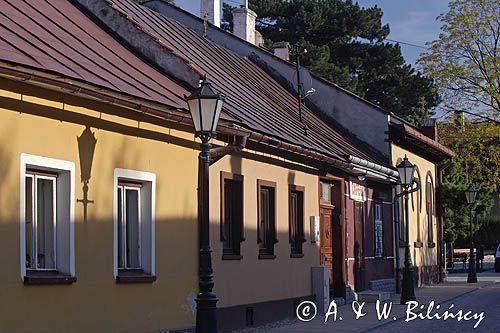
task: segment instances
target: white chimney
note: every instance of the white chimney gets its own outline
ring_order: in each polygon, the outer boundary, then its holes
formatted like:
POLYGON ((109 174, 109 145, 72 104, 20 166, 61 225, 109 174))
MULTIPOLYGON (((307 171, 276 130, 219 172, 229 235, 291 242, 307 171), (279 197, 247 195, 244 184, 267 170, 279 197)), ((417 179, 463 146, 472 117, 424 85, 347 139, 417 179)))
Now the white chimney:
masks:
POLYGON ((289 61, 290 59, 290 44, 287 42, 277 42, 273 44, 274 55, 284 60, 289 61))
POLYGON ((233 34, 255 45, 256 40, 256 36, 255 23, 257 17, 256 13, 246 7, 238 8, 232 11, 233 17, 233 34))
POLYGON ((218 27, 220 27, 221 19, 221 14, 220 16, 221 9, 220 4, 220 0, 201 0, 200 9, 200 17, 203 19, 207 18, 206 19, 211 23, 218 27))

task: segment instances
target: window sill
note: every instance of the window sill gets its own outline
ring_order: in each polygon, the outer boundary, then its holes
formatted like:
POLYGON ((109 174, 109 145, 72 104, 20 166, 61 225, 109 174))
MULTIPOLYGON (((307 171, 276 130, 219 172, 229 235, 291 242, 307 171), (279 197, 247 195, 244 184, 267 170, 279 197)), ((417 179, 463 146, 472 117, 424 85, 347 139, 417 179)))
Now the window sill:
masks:
POLYGON ((226 254, 222 255, 222 260, 241 260, 242 258, 242 256, 241 255, 233 254, 226 254))
POLYGON ((276 258, 276 255, 270 254, 259 254, 258 259, 260 260, 264 260, 271 259, 271 260, 276 258))
POLYGON ((421 248, 423 247, 423 243, 421 241, 418 241, 414 242, 414 247, 417 248, 421 248))
POLYGON ((23 282, 26 285, 57 285, 55 284, 67 285, 75 283, 77 280, 77 278, 73 276, 62 274, 56 271, 33 271, 31 272, 27 272, 26 276, 24 277, 23 282))
POLYGON ((290 253, 290 258, 303 258, 304 256, 304 254, 302 253, 292 253, 291 255, 290 253))
POLYGON ((433 242, 428 242, 428 248, 432 248, 436 247, 436 244, 433 242))
POLYGON ((119 270, 118 275, 117 277, 116 275, 116 282, 119 283, 152 283, 156 281, 156 276, 144 273, 142 269, 137 269, 139 270, 119 270))

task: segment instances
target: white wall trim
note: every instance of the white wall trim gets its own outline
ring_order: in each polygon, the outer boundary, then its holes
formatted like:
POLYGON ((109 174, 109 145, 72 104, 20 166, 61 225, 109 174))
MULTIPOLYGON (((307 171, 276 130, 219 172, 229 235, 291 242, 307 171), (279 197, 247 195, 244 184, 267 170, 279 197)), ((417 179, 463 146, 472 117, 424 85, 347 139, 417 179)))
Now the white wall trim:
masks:
POLYGON ((114 169, 113 210, 113 272, 115 279, 118 274, 118 236, 117 232, 118 224, 118 216, 117 211, 118 203, 117 199, 118 195, 118 180, 120 179, 134 181, 138 181, 151 184, 151 242, 150 246, 151 256, 151 275, 155 275, 155 209, 156 187, 156 176, 154 173, 125 169, 116 168, 114 169))
POLYGON ((73 162, 22 153, 20 156, 20 236, 20 249, 21 279, 23 280, 26 275, 25 258, 26 258, 25 231, 26 219, 25 212, 26 184, 25 180, 27 167, 33 167, 47 170, 48 171, 66 171, 70 173, 69 182, 69 192, 70 196, 69 201, 70 205, 69 210, 69 241, 70 249, 69 261, 70 275, 75 277, 75 259, 74 236, 74 220, 75 186, 75 163, 73 162))

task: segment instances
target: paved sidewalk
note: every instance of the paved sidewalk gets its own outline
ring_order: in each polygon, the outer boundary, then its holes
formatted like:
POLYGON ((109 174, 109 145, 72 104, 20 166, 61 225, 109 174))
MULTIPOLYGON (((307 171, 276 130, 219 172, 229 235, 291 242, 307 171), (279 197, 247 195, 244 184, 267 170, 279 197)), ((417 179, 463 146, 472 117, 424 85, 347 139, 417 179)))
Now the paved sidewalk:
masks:
MULTIPOLYGON (((363 308, 363 313, 367 314, 357 320, 351 304, 337 307, 337 321, 333 320, 333 314, 325 324, 323 314, 319 314, 310 322, 301 322, 295 318, 257 328, 244 330, 243 332, 303 333, 324 332, 362 332, 371 331, 382 332, 417 331, 428 332, 437 328, 436 332, 447 331, 452 332, 458 330, 464 332, 472 329, 477 319, 459 322, 453 319, 447 321, 439 320, 414 320, 409 323, 405 322, 407 306, 399 304, 400 295, 396 295, 391 300, 381 304, 392 302, 392 310, 388 319, 378 320, 375 303, 366 303, 363 308), (443 324, 450 328, 454 330, 443 329, 443 324), (419 330, 426 325, 426 330, 419 330)), ((437 313, 436 307, 439 303, 441 307, 438 312, 441 313, 448 309, 453 302, 456 307, 449 311, 457 312, 459 310, 478 312, 485 311, 485 318, 474 332, 492 332, 491 327, 496 331, 500 332, 500 322, 496 325, 497 317, 500 317, 500 311, 490 306, 492 313, 487 309, 480 310, 482 298, 489 298, 489 302, 496 302, 500 297, 500 274, 487 272, 479 274, 479 282, 475 284, 466 284, 467 274, 450 275, 447 283, 416 289, 417 301, 425 306, 422 312, 426 313, 428 306, 433 300, 436 304, 432 313, 437 313), (487 326, 489 330, 483 330, 487 326)), ((413 312, 418 313, 418 307, 413 312)))

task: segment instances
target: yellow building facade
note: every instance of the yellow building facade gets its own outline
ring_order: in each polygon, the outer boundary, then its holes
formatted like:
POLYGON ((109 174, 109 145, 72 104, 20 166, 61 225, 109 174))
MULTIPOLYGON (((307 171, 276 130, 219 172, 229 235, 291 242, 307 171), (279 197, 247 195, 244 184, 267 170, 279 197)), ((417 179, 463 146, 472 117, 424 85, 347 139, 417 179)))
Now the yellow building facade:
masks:
MULTIPOLYGON (((119 116, 131 111, 114 106, 102 104, 0 78, 0 174, 2 181, 0 188, 0 239, 1 249, 0 294, 3 300, 0 306, 0 332, 139 332, 193 326, 195 319, 195 296, 197 292, 197 151, 194 147, 193 134, 150 124, 146 115, 141 122, 119 116), (117 183, 123 180, 142 185, 141 193, 149 192, 149 198, 141 194, 142 204, 150 207, 142 209, 141 266, 150 278, 145 281, 118 281, 117 248, 117 183), (41 230, 42 212, 43 181, 50 182, 52 177, 54 181, 56 219, 55 268, 65 273, 64 278, 47 283, 29 274, 30 240, 30 207, 38 207, 37 227, 41 230), (33 204, 28 183, 36 181, 37 202, 33 204)), ((43 256, 38 242, 37 267, 49 267, 46 248, 43 256)))
POLYGON ((211 200, 210 205, 211 222, 212 258, 215 275, 215 286, 214 290, 218 297, 219 319, 222 329, 245 324, 245 315, 255 317, 255 322, 261 321, 266 317, 280 316, 280 311, 290 308, 300 299, 312 299, 311 268, 320 265, 319 242, 311 242, 310 217, 319 216, 319 178, 317 170, 270 155, 250 150, 245 150, 240 154, 226 156, 214 163, 210 169, 211 200), (238 256, 225 256, 225 243, 221 238, 221 223, 224 197, 223 193, 224 181, 229 178, 240 178, 243 197, 242 218, 243 230, 238 256), (275 239, 272 255, 268 256, 261 255, 259 235, 259 185, 263 182, 273 186, 274 206, 275 239), (300 254, 294 255, 291 249, 290 221, 291 215, 290 202, 291 188, 300 188, 302 196, 299 220, 303 225, 300 254))
MULTIPOLYGON (((418 285, 427 284, 438 281, 438 228, 436 214, 436 186, 436 164, 406 149, 393 144, 391 147, 392 151, 393 165, 398 165, 406 155, 410 162, 416 165, 415 177, 420 183, 420 189, 409 196, 409 217, 410 237, 409 242, 411 250, 412 260, 415 267, 418 267, 418 285)), ((404 266, 405 225, 406 221, 404 217, 404 200, 400 198, 399 205, 399 224, 400 228, 399 233, 399 244, 396 244, 396 248, 399 248, 400 268, 404 266)))

